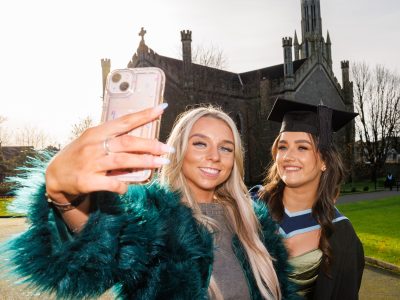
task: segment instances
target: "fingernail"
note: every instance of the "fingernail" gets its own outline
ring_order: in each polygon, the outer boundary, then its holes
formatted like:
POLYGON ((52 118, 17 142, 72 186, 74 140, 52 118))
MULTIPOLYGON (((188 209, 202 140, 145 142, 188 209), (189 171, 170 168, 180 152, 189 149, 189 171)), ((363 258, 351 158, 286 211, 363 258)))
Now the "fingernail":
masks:
POLYGON ((176 152, 175 148, 169 145, 165 144, 161 144, 161 150, 166 153, 174 153, 176 152))
POLYGON ((166 109, 168 107, 168 103, 163 103, 159 105, 155 108, 158 110, 162 110, 162 111, 166 109))
POLYGON ((168 158, 162 157, 155 157, 153 161, 154 161, 154 163, 162 165, 165 165, 170 163, 170 160, 168 158))

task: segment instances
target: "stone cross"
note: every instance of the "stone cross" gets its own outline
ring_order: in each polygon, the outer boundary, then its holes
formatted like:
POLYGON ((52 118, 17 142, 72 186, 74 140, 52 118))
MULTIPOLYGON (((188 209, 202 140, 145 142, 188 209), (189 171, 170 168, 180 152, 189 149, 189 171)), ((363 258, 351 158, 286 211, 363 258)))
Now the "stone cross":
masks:
POLYGON ((142 40, 143 42, 144 40, 144 35, 145 35, 147 31, 143 29, 145 28, 141 27, 141 30, 138 35, 141 36, 142 40))

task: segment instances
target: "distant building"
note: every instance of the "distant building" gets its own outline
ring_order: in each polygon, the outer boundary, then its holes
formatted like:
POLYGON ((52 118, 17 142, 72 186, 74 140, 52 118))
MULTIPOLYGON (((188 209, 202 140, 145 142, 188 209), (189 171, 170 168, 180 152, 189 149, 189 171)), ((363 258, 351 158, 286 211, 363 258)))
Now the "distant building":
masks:
POLYGON ((400 164, 400 153, 395 149, 393 148, 389 150, 388 153, 386 161, 386 164, 400 164))
MULTIPOLYGON (((145 43, 144 36, 146 32, 143 28, 139 34, 142 37, 136 52, 127 66, 132 68, 153 66, 163 69, 167 79, 164 97, 169 106, 162 118, 160 139, 165 141, 178 114, 190 106, 206 103, 211 103, 222 107, 235 121, 241 133, 246 150, 245 167, 245 179, 248 184, 259 183, 270 160, 270 149, 279 127, 266 119, 276 98, 280 96, 293 100, 306 99, 307 103, 317 104, 321 102, 332 107, 343 110, 353 111, 353 99, 352 84, 349 80, 349 61, 341 61, 342 77, 342 86, 332 72, 332 59, 331 40, 328 31, 325 39, 322 33, 322 20, 319 0, 301 0, 301 44, 295 31, 294 38, 286 37, 282 38, 283 63, 243 73, 235 73, 199 65, 192 62, 192 33, 189 29, 181 31, 182 53, 182 60, 159 55, 145 43)), ((352 143, 354 139, 354 123, 341 131, 337 140, 347 161, 352 159, 352 143)), ((105 79, 111 68, 110 59, 102 59, 103 75, 103 89, 105 79)))

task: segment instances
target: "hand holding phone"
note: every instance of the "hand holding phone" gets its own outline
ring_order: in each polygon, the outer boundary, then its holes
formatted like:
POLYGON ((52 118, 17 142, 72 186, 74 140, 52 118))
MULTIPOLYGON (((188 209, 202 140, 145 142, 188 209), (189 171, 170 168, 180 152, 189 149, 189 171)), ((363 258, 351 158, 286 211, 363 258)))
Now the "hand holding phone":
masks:
MULTIPOLYGON (((147 108, 155 107, 163 102, 163 94, 165 86, 165 74, 161 69, 153 67, 135 68, 118 69, 109 73, 106 83, 102 116, 102 122, 113 120, 127 114, 143 110, 147 108)), ((107 172, 109 176, 116 176, 119 180, 131 183, 141 183, 148 182, 153 177, 153 170, 148 169, 142 170, 125 170, 111 171, 107 172)), ((127 134, 149 139, 153 139, 158 138, 159 132, 159 121, 154 121, 135 129, 127 134)))

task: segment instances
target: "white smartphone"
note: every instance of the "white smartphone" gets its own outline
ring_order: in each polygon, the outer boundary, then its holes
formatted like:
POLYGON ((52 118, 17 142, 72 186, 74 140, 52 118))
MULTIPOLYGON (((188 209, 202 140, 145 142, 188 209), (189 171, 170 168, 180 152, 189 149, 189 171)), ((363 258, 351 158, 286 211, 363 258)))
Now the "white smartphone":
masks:
MULTIPOLYGON (((136 68, 116 69, 109 73, 107 77, 104 98, 102 116, 102 122, 113 120, 124 115, 157 106, 163 102, 163 96, 165 85, 165 74, 161 69, 154 67, 146 67, 144 68, 136 68)), ((109 176, 115 176, 122 181, 132 183, 144 183, 150 181, 154 172, 150 169, 131 169, 125 170, 115 170, 107 172, 109 176)), ((157 120, 135 129, 128 134, 145 138, 152 139, 158 138, 160 121, 157 120)))

